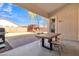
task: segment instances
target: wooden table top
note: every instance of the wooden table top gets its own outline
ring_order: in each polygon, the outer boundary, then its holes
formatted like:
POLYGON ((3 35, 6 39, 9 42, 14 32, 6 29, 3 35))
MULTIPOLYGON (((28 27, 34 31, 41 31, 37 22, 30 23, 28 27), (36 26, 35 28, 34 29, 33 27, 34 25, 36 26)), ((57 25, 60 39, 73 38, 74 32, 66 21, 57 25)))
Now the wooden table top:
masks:
POLYGON ((58 33, 45 33, 43 34, 37 34, 36 37, 41 38, 45 38, 50 39, 58 36, 62 34, 58 33))

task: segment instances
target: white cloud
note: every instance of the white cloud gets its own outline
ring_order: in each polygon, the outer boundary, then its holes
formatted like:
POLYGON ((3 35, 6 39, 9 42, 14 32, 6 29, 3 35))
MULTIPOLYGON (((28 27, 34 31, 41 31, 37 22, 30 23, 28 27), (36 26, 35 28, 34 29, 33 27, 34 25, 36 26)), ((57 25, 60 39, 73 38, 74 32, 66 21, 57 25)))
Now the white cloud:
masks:
POLYGON ((10 5, 7 5, 7 7, 3 9, 3 10, 7 12, 12 13, 12 4, 8 4, 10 5))
POLYGON ((12 12, 12 8, 8 6, 8 7, 3 10, 9 12, 11 13, 12 12))
POLYGON ((3 7, 4 4, 2 3, 0 3, 0 8, 3 7))
POLYGON ((0 16, 4 17, 15 18, 19 16, 15 13, 11 12, 11 14, 9 15, 4 12, 0 12, 0 16))

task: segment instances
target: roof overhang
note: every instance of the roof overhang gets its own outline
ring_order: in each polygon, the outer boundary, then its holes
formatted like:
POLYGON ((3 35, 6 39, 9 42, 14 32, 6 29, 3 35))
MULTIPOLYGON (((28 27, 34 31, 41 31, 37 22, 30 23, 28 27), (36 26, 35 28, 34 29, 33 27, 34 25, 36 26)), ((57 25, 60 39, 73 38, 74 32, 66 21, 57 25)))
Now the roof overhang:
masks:
POLYGON ((29 9, 28 10, 40 15, 45 17, 48 18, 49 18, 54 14, 59 11, 67 5, 69 4, 63 3, 12 3, 14 4, 21 7, 25 9, 29 9))

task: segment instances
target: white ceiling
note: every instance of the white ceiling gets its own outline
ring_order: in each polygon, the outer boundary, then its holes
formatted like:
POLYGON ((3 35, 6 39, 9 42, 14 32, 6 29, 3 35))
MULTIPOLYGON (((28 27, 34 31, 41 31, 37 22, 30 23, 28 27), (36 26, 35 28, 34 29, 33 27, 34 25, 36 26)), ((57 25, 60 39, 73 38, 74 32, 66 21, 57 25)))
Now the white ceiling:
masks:
POLYGON ((33 4, 47 12, 48 13, 49 13, 56 10, 57 9, 63 6, 64 5, 66 4, 63 3, 35 3, 37 4, 33 4))
POLYGON ((53 12, 57 12, 60 8, 63 8, 63 6, 65 6, 66 5, 66 3, 14 3, 16 5, 20 6, 21 7, 29 10, 34 12, 37 13, 42 16, 49 17, 50 14, 52 15, 53 14, 53 12), (56 10, 58 10, 56 11, 56 10))

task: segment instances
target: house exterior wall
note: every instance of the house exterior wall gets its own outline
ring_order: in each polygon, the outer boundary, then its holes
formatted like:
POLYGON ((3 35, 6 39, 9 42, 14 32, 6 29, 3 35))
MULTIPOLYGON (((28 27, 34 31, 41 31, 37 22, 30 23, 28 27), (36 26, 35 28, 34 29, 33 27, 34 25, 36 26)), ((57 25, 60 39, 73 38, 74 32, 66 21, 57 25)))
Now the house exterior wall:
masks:
POLYGON ((78 33, 79 35, 78 29, 79 25, 78 27, 78 4, 70 4, 66 6, 65 6, 62 10, 52 16, 53 18, 54 16, 56 20, 55 27, 55 32, 57 33, 61 33, 61 38, 63 39, 74 40, 78 40, 78 33))
POLYGON ((79 3, 78 5, 78 41, 79 39, 79 3))

